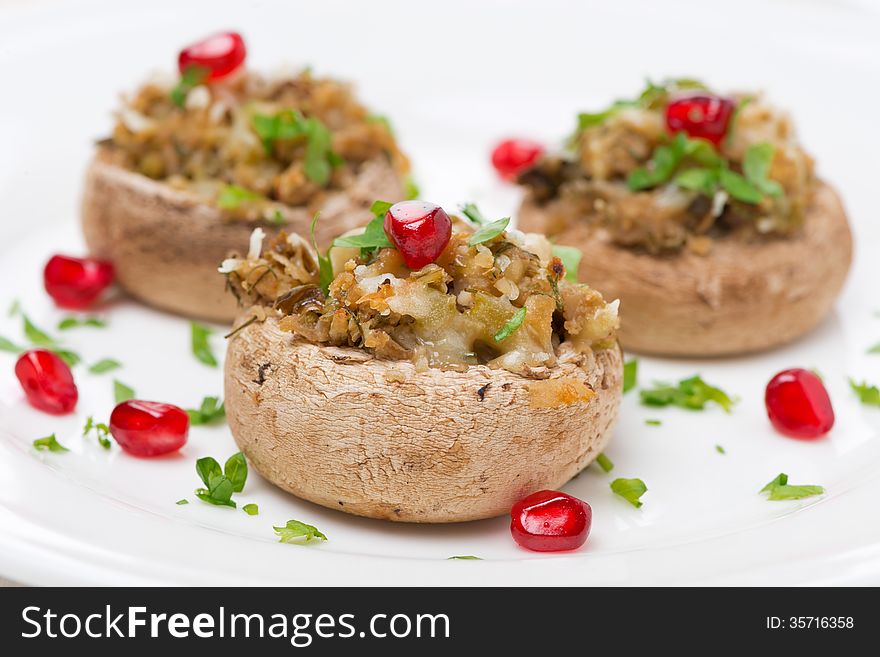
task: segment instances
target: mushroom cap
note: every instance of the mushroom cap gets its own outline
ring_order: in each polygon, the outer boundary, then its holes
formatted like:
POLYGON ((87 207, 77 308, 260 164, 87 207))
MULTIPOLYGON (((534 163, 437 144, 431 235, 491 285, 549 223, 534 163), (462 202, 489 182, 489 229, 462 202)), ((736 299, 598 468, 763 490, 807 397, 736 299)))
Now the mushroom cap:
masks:
POLYGON ((819 183, 805 217, 803 229, 794 236, 747 242, 735 238, 714 240, 711 252, 701 256, 684 250, 676 254, 656 256, 617 246, 603 231, 590 229, 562 200, 539 205, 528 195, 520 209, 518 225, 522 230, 548 232, 556 243, 578 247, 583 253, 578 275, 607 298, 621 300, 621 327, 617 335, 626 350, 658 355, 695 357, 732 355, 765 350, 793 341, 813 329, 830 312, 846 278, 852 260, 852 236, 839 194, 827 183, 819 183))
POLYGON ((622 391, 623 363, 619 347, 561 357, 545 379, 530 379, 504 370, 475 365, 462 372, 433 369, 418 373, 411 362, 378 360, 362 349, 315 345, 279 330, 277 318, 243 327, 229 341, 225 369, 225 400, 229 425, 236 442, 258 472, 276 486, 307 500, 351 514, 403 522, 440 523, 474 520, 506 514, 517 500, 537 490, 558 488, 587 466, 605 447, 616 419, 622 391))
MULTIPOLYGON (((234 296, 226 292, 224 278, 216 271, 222 260, 235 252, 244 253, 247 249, 251 232, 259 225, 270 238, 280 230, 308 236, 315 208, 287 207, 282 210, 285 221, 282 225, 227 219, 219 208, 203 202, 192 194, 111 163, 100 148, 87 170, 81 213, 82 227, 87 245, 92 255, 113 262, 118 284, 132 296, 154 307, 185 316, 226 323, 231 322, 239 311, 234 296)), ((315 228, 319 245, 327 245, 335 236, 365 223, 372 217, 368 207, 378 198, 395 201, 405 198, 402 182, 385 158, 377 158, 363 164, 354 182, 347 189, 327 191, 319 208, 322 217, 315 228)))

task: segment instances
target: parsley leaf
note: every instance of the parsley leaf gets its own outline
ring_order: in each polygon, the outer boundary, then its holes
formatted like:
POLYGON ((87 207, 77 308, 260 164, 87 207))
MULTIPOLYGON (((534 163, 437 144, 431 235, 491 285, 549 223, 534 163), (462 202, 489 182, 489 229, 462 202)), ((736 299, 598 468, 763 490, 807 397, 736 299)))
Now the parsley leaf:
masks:
POLYGON ((109 438, 110 434, 110 430, 107 424, 103 423, 95 423, 92 416, 88 416, 81 436, 86 437, 94 430, 98 443, 105 449, 110 449, 112 444, 109 438))
POLYGON ((135 398, 135 393, 133 389, 115 378, 113 382, 115 403, 118 404, 135 398))
POLYGON ((719 178, 719 182, 722 188, 729 193, 731 197, 746 203, 755 204, 760 203, 763 198, 761 191, 752 183, 744 177, 739 174, 732 171, 729 168, 723 167, 718 172, 719 178))
POLYGON ((58 325, 58 330, 68 330, 73 328, 84 327, 105 328, 107 325, 106 321, 96 317, 79 318, 72 315, 61 320, 58 325))
POLYGON ((274 531, 280 538, 280 542, 284 543, 305 544, 314 541, 326 541, 327 537, 314 526, 295 520, 289 520, 284 527, 273 527, 274 531))
POLYGON ((208 425, 218 423, 225 419, 225 407, 218 397, 204 397, 199 409, 186 409, 191 425, 208 425))
POLYGON ((259 511, 258 504, 250 503, 243 506, 242 509, 245 513, 251 516, 258 515, 259 511))
POLYGON ((486 219, 477 206, 473 203, 464 203, 460 208, 463 214, 476 226, 482 226, 488 223, 488 219, 486 219))
POLYGON ((102 374, 121 367, 121 363, 113 359, 105 358, 95 363, 88 368, 88 371, 94 374, 102 374))
POLYGON ((1 336, 0 337, 0 351, 4 351, 17 354, 22 353, 25 349, 15 344, 6 338, 1 336))
POLYGON ((201 500, 211 504, 236 508, 236 503, 231 499, 234 492, 242 492, 247 478, 247 463, 242 453, 238 452, 228 459, 225 465, 225 470, 221 470, 219 463, 213 457, 204 457, 197 460, 196 469, 198 475, 207 488, 196 489, 195 494, 201 500))
POLYGON ((310 232, 313 247, 317 255, 319 267, 319 284, 326 297, 329 293, 329 286, 333 279, 333 269, 332 262, 329 257, 329 248, 327 253, 322 254, 317 243, 315 230, 320 213, 316 213, 311 223, 310 232))
POLYGON ((217 367, 218 363, 211 349, 209 342, 209 337, 214 331, 205 326, 191 321, 191 344, 192 352, 196 359, 204 364, 213 367, 217 367))
POLYGON ((600 468, 606 473, 611 471, 614 467, 613 462, 603 453, 601 453, 597 456, 595 461, 600 468))
POLYGON ((186 499, 184 498, 179 500, 174 504, 179 505, 184 505, 189 504, 189 501, 186 499))
POLYGON ((775 501, 801 499, 824 494, 825 490, 822 486, 812 485, 789 485, 787 474, 781 473, 761 489, 760 493, 768 493, 768 500, 775 501))
POLYGON ((867 353, 871 354, 875 354, 880 353, 880 343, 878 343, 873 346, 867 350, 867 353))
POLYGON ((783 193, 783 188, 777 181, 771 180, 768 176, 774 153, 773 145, 765 142, 749 146, 745 154, 743 162, 743 173, 746 179, 750 182, 763 194, 774 197, 780 197, 783 193))
POLYGON ((852 389, 858 396, 863 405, 880 406, 880 390, 876 385, 871 385, 864 381, 860 384, 850 377, 849 382, 852 389))
POLYGON ((35 345, 46 347, 54 347, 57 345, 56 341, 43 331, 33 324, 27 315, 22 314, 24 332, 29 341, 35 345))
POLYGON ((248 468, 246 460, 242 452, 237 452, 226 461, 224 468, 224 474, 229 479, 232 484, 234 492, 242 492, 248 476, 248 468))
POLYGON ((170 97, 173 104, 179 107, 184 107, 187 96, 190 90, 198 86, 208 79, 211 70, 204 67, 190 65, 183 71, 180 79, 177 85, 171 90, 170 97))
POLYGON ((14 299, 10 305, 8 309, 7 314, 10 318, 15 316, 21 312, 21 305, 19 299, 14 299))
POLYGON ((455 556, 447 557, 447 560, 484 560, 481 558, 476 556, 468 555, 459 555, 455 556))
POLYGON ((726 452, 724 448, 720 445, 716 445, 715 448, 715 449, 718 453, 723 455, 727 453, 726 452))
POLYGON ((404 183, 404 191, 405 195, 408 200, 414 200, 418 198, 420 194, 420 186, 416 183, 412 177, 408 177, 404 183))
POLYGON ((333 243, 333 247, 348 247, 364 249, 370 249, 390 247, 393 246, 384 231, 384 219, 377 216, 368 223, 363 233, 354 235, 337 237, 333 243))
POLYGON ((559 258, 562 262, 566 270, 565 280, 576 283, 578 279, 578 271, 580 262, 582 258, 582 253, 579 248, 563 245, 552 245, 552 255, 559 258))
POLYGON ((715 170, 704 168, 692 168, 681 172, 675 177, 674 182, 677 186, 690 190, 700 192, 708 196, 713 195, 719 182, 719 173, 715 170))
POLYGON ((645 419, 645 424, 649 426, 662 426, 662 421, 657 419, 645 419))
POLYGON ((494 336, 494 340, 497 342, 501 342, 506 339, 518 329, 522 324, 526 316, 527 308, 523 307, 518 310, 494 336))
POLYGON ((666 383, 659 383, 653 388, 640 390, 640 400, 643 405, 660 407, 672 405, 691 410, 703 410, 708 402, 714 402, 720 406, 729 413, 736 401, 722 390, 707 383, 698 376, 680 380, 676 386, 666 383))
POLYGON ((220 465, 213 457, 204 457, 197 460, 196 465, 196 470, 198 475, 205 485, 207 485, 212 477, 221 476, 222 472, 220 465))
POLYGON ((234 210, 239 208, 242 204, 254 201, 262 200, 266 197, 258 193, 237 185, 226 185, 221 191, 217 198, 216 203, 219 208, 226 210, 234 210))
POLYGON ((51 350, 55 353, 71 367, 75 366, 81 361, 81 357, 77 353, 67 350, 56 348, 51 350))
POLYGON ((468 246, 475 246, 491 240, 500 235, 505 231, 510 221, 510 217, 506 217, 482 226, 468 239, 468 246))
POLYGON ((623 373, 623 393, 625 393, 637 386, 638 359, 632 359, 625 362, 623 373))
POLYGON ((40 451, 49 451, 57 453, 68 452, 69 450, 58 442, 54 433, 46 437, 34 440, 33 443, 34 448, 40 451))
POLYGON ((343 163, 342 158, 331 150, 332 136, 330 130, 316 117, 304 117, 301 113, 289 110, 285 110, 272 116, 256 114, 251 119, 252 126, 262 141, 267 153, 271 153, 275 142, 303 137, 307 140, 304 162, 304 172, 309 179, 316 184, 323 187, 329 182, 333 167, 343 163))
POLYGON ((631 479, 617 478, 610 485, 612 491, 616 494, 624 498, 629 503, 638 508, 644 504, 640 501, 641 496, 648 490, 646 486, 642 480, 637 478, 631 479))

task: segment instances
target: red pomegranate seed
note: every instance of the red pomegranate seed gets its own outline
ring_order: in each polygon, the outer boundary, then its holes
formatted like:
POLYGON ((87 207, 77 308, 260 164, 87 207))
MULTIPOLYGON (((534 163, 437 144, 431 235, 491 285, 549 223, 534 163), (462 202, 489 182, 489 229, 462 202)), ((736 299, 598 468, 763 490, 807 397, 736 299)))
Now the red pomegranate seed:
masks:
POLYGON ((690 138, 701 138, 718 145, 726 135, 729 123, 735 107, 733 101, 720 97, 708 95, 693 95, 671 101, 666 107, 666 124, 668 129, 672 134, 683 130, 690 138))
POLYGON ((511 510, 511 533, 515 541, 521 546, 527 549, 541 552, 572 550, 582 546, 586 541, 590 531, 592 518, 592 511, 589 504, 573 496, 558 491, 544 490, 528 496, 514 505, 511 510))
POLYGON ((145 457, 157 456, 178 450, 186 443, 189 426, 189 418, 186 412, 177 406, 156 402, 137 400, 130 400, 118 404, 111 414, 109 425, 110 431, 114 438, 124 450, 136 456, 145 457))
POLYGON ((518 174, 534 164, 544 151, 543 147, 540 143, 525 139, 509 139, 499 143, 494 149, 491 156, 492 164, 500 176, 506 180, 513 180, 518 174))
POLYGON ((246 57, 246 48, 243 38, 236 32, 225 32, 210 36, 181 50, 178 57, 179 69, 182 75, 188 67, 194 66, 206 69, 209 73, 208 80, 218 80, 229 75, 242 65, 246 57))
POLYGON ((405 201, 395 204, 387 211, 384 221, 384 229, 390 240, 401 253, 406 264, 411 270, 417 270, 435 261, 449 242, 451 235, 451 220, 445 211, 439 206, 421 201, 405 201))
POLYGON ((53 414, 65 414, 74 411, 78 398, 78 391, 69 367, 56 353, 43 349, 34 349, 21 354, 15 366, 15 373, 26 395, 28 402, 37 409, 53 414))
POLYGON ((89 258, 79 258, 61 255, 53 255, 44 267, 44 285, 47 292, 58 306, 70 309, 83 309, 93 304, 112 283, 114 278, 114 270, 111 263, 89 258))
POLYGON ((815 439, 828 433, 834 425, 835 417, 829 396, 820 378, 816 374, 804 369, 796 368, 782 371, 775 375, 768 384, 765 393, 765 403, 769 419, 777 431, 791 437, 803 439, 815 439))

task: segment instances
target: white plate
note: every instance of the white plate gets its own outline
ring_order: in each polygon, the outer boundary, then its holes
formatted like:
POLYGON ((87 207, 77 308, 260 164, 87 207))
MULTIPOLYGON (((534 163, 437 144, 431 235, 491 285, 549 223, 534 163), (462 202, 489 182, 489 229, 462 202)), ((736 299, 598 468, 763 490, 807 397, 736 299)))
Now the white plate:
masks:
MULTIPOLYGON (((880 411, 861 407, 846 385, 848 375, 880 381, 880 357, 864 354, 880 337, 877 248, 880 240, 875 208, 878 86, 878 14, 862 3, 724 3, 545 3, 450 2, 428 6, 414 3, 143 3, 91 2, 78 4, 12 2, 0 14, 0 203, 0 310, 18 297, 36 324, 51 330, 61 317, 40 288, 40 269, 49 253, 82 251, 75 218, 81 176, 93 139, 107 132, 117 92, 133 88, 147 70, 172 67, 178 45, 219 27, 236 26, 246 33, 256 67, 302 62, 358 81, 363 96, 393 119, 427 196, 449 206, 475 198, 491 213, 513 212, 517 192, 496 182, 486 162, 490 144, 505 133, 561 139, 579 109, 596 108, 637 88, 644 75, 691 74, 708 78, 719 87, 766 87, 782 105, 790 106, 821 170, 844 193, 858 237, 857 263, 837 313, 806 339, 767 355, 719 361, 641 360, 641 381, 681 378, 696 372, 742 398, 732 414, 643 408, 628 394, 609 454, 617 466, 609 476, 592 467, 565 487, 594 506, 593 532, 586 548, 566 555, 536 555, 514 545, 504 518, 455 526, 406 526, 355 518, 294 499, 253 476, 239 500, 259 503, 260 516, 208 506, 194 499, 196 457, 226 458, 236 450, 227 428, 193 428, 187 447, 176 457, 142 461, 79 438, 85 415, 108 417, 115 375, 143 396, 188 406, 222 390, 220 371, 203 366, 189 355, 187 322, 122 301, 108 310, 109 330, 81 329, 63 335, 90 362, 106 356, 124 361, 125 369, 101 377, 76 369, 81 396, 76 417, 53 418, 28 408, 12 373, 13 356, 0 353, 0 574, 26 583, 153 584, 529 584, 880 583, 880 532, 874 497, 880 478, 880 411), (831 436, 816 442, 791 441, 773 432, 763 413, 763 387, 773 373, 788 366, 817 367, 826 378, 839 420, 831 436), (822 484, 825 497, 793 502, 767 502, 756 491, 782 470, 796 483, 822 484), (317 525, 331 540, 312 548, 277 544, 271 528, 292 517, 317 525), (644 478, 649 489, 639 510, 612 495, 607 484, 616 476, 644 478), (30 442, 53 431, 71 453, 36 454, 30 442), (478 555, 485 561, 446 561, 451 555, 478 555), (645 426, 646 418, 662 418, 661 427, 645 426)), ((21 341, 20 320, 1 315, 0 334, 21 341)))

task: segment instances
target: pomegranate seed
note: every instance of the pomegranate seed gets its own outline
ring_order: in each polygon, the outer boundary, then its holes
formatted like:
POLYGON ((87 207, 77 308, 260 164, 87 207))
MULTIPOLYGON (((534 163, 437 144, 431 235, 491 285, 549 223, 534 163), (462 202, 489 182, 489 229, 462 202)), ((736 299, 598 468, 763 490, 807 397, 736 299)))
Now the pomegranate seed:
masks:
POLYGON ((21 354, 15 366, 15 373, 25 393, 29 403, 37 409, 53 414, 65 414, 74 411, 78 398, 78 391, 69 367, 56 353, 43 349, 34 349, 21 354))
POLYGON ((816 374, 804 369, 796 368, 782 371, 775 375, 768 384, 765 393, 765 403, 769 419, 777 431, 789 436, 802 439, 815 439, 828 433, 834 425, 835 417, 829 396, 820 378, 816 374))
POLYGON ((558 491, 544 490, 532 494, 515 504, 511 510, 511 533, 515 541, 521 546, 530 550, 543 552, 572 550, 584 545, 591 529, 592 511, 589 504, 573 496, 558 491))
POLYGON ((491 156, 492 164, 500 176, 506 180, 513 180, 518 174, 532 165, 544 153, 544 148, 540 143, 525 139, 509 139, 499 143, 494 149, 491 156))
POLYGON ((136 456, 149 457, 161 455, 178 450, 186 443, 189 426, 189 418, 186 412, 177 406, 156 402, 136 400, 130 400, 118 404, 111 414, 109 425, 110 431, 114 438, 125 451, 136 456))
POLYGON ((243 38, 236 32, 225 32, 210 36, 181 50, 178 56, 179 71, 182 75, 188 67, 194 66, 206 69, 208 73, 208 80, 218 80, 229 75, 242 65, 246 57, 246 48, 243 38))
POLYGON ((718 146, 726 134, 730 120, 735 107, 733 101, 720 97, 708 95, 693 95, 671 101, 666 107, 666 124, 668 129, 672 134, 683 130, 690 138, 701 138, 709 141, 718 146))
POLYGON ((114 277, 114 270, 111 263, 89 258, 79 258, 61 255, 53 255, 44 267, 44 285, 47 292, 58 306, 70 309, 82 309, 92 305, 105 290, 112 284, 114 277))
POLYGON ((404 201, 395 204, 387 211, 384 221, 384 229, 390 240, 400 252, 407 266, 413 270, 417 270, 435 261, 449 242, 451 235, 451 220, 445 211, 440 207, 431 203, 420 201, 404 201))

